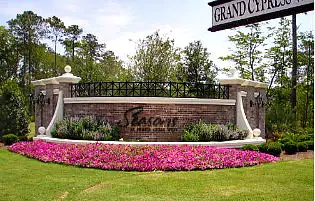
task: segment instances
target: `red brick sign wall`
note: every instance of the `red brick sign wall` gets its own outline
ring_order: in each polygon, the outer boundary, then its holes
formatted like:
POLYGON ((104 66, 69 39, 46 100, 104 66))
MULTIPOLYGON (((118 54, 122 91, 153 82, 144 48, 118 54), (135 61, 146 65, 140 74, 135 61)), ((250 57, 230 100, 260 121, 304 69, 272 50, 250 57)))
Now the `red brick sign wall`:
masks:
POLYGON ((230 122, 235 124, 236 112, 235 106, 225 105, 211 105, 189 104, 144 104, 124 103, 120 104, 110 103, 92 103, 88 104, 76 103, 68 103, 64 105, 64 115, 71 117, 82 117, 86 116, 103 117, 110 122, 119 124, 121 128, 121 136, 124 140, 157 141, 180 141, 185 127, 189 123, 201 121, 210 123, 223 124, 230 122))

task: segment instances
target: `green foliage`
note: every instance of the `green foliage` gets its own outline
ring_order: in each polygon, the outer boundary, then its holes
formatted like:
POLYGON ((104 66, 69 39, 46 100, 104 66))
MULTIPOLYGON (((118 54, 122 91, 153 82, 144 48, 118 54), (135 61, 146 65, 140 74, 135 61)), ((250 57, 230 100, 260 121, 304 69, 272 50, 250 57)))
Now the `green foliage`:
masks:
POLYGON ((281 146, 282 145, 278 142, 271 142, 267 144, 267 153, 268 153, 275 156, 279 157, 282 151, 281 146))
POLYGON ((16 81, 12 80, 7 80, 1 88, 0 95, 0 137, 3 135, 13 133, 19 136, 23 136, 28 133, 28 118, 26 106, 24 97, 16 81))
POLYGON ((33 137, 28 135, 23 135, 25 136, 18 136, 18 141, 33 141, 33 137))
POLYGON ((306 142, 298 142, 297 144, 297 148, 299 152, 306 152, 308 148, 308 143, 306 142))
POLYGON ((72 61, 73 62, 74 62, 75 54, 75 48, 80 46, 80 45, 77 41, 80 37, 83 31, 84 30, 78 27, 80 26, 76 25, 71 25, 67 27, 65 31, 66 36, 66 40, 64 40, 63 44, 65 47, 66 54, 71 55, 72 61))
POLYGON ((276 130, 281 131, 291 131, 295 133, 297 129, 304 128, 314 128, 314 43, 314 37, 312 33, 307 31, 299 33, 298 40, 298 56, 297 60, 298 64, 297 84, 293 87, 292 84, 295 77, 290 76, 292 69, 292 52, 291 29, 291 21, 285 18, 282 18, 277 29, 274 32, 274 45, 270 47, 266 56, 270 61, 269 73, 271 76, 270 85, 268 91, 268 99, 266 121, 266 128, 268 133, 272 133, 276 130), (296 104, 293 104, 291 98, 295 97, 292 93, 293 89, 296 89, 296 104))
POLYGON ((162 37, 158 31, 157 31, 150 35, 149 35, 144 39, 139 41, 136 48, 136 52, 134 56, 130 57, 131 62, 130 67, 137 81, 163 81, 161 82, 170 81, 175 81, 177 76, 175 76, 180 60, 179 49, 175 48, 174 44, 174 40, 167 37, 162 37))
POLYGON ((288 76, 287 71, 292 65, 292 61, 291 56, 292 52, 291 47, 292 47, 291 32, 290 27, 291 29, 291 22, 289 19, 285 18, 281 18, 278 26, 276 30, 274 27, 270 28, 273 32, 274 37, 273 46, 270 47, 267 52, 266 57, 270 59, 272 63, 269 69, 269 73, 273 76, 271 80, 271 86, 274 82, 275 83, 280 85, 280 87, 288 86, 290 83, 290 79, 288 76))
POLYGON ((57 43, 62 40, 66 28, 63 22, 58 17, 54 16, 52 17, 50 17, 46 20, 49 25, 47 31, 48 29, 48 38, 52 40, 53 43, 54 41, 54 57, 55 61, 54 64, 54 68, 56 68, 57 64, 57 43))
POLYGON ((268 153, 268 147, 267 143, 263 143, 258 145, 257 146, 257 147, 259 151, 260 152, 264 153, 268 153))
POLYGON ((306 141, 308 149, 309 150, 314 150, 314 141, 306 141))
MULTIPOLYGON (((235 47, 230 55, 224 57, 220 57, 221 60, 226 61, 231 61, 235 63, 235 68, 239 73, 241 78, 253 80, 263 81, 265 80, 264 69, 265 65, 262 63, 263 59, 263 53, 259 46, 264 46, 265 41, 267 37, 263 33, 261 30, 261 24, 253 24, 245 26, 248 28, 245 32, 239 31, 234 35, 229 37, 229 41, 233 42, 235 47)), ((227 69, 222 70, 229 72, 231 68, 227 69)))
POLYGON ((295 133, 290 132, 286 132, 278 141, 283 144, 286 142, 290 141, 299 142, 303 142, 313 140, 314 138, 312 133, 299 132, 295 133))
POLYGON ((195 131, 191 130, 191 131, 186 130, 185 129, 184 134, 182 137, 182 141, 189 142, 198 142, 199 140, 199 136, 195 131))
POLYGON ((235 129, 237 130, 229 130, 227 126, 214 124, 209 124, 201 122, 196 123, 198 124, 191 124, 186 127, 184 131, 184 135, 182 136, 182 140, 185 141, 198 141, 202 142, 215 141, 219 141, 236 140, 245 139, 248 134, 246 131, 235 129))
POLYGON ((4 27, 5 26, 0 26, 0 77, 0 83, 2 83, 6 80, 15 76, 17 71, 17 66, 15 65, 18 61, 18 59, 20 59, 15 56, 16 49, 17 51, 17 46, 14 42, 14 37, 13 37, 9 34, 9 30, 4 27))
POLYGON ((213 83, 218 71, 217 67, 214 64, 209 58, 210 54, 207 49, 203 47, 201 41, 196 41, 189 43, 189 45, 185 47, 183 51, 182 52, 182 57, 183 61, 182 61, 179 69, 179 73, 177 73, 178 80, 182 82, 195 83, 204 82, 209 83, 213 83))
POLYGON ((14 143, 18 142, 19 140, 18 136, 17 136, 13 134, 7 134, 2 136, 2 141, 4 144, 5 145, 12 145, 14 143))
POLYGON ((295 154, 298 150, 298 148, 297 143, 291 140, 292 141, 285 142, 283 147, 284 151, 288 154, 295 154))
POLYGON ((29 85, 31 80, 34 76, 35 68, 34 55, 34 51, 38 45, 39 40, 45 35, 45 30, 44 21, 42 17, 31 11, 25 11, 21 14, 17 14, 16 18, 8 21, 9 29, 10 34, 15 38, 14 42, 16 46, 15 52, 19 55, 24 58, 19 61, 22 63, 18 72, 22 83, 29 85))
POLYGON ((282 149, 286 151, 286 153, 290 154, 294 154, 298 151, 305 152, 303 151, 307 151, 307 149, 313 149, 314 134, 312 132, 313 129, 307 129, 303 130, 297 129, 295 132, 297 133, 287 132, 281 136, 278 140, 279 144, 280 142, 282 146, 282 149))
POLYGON ((95 140, 99 141, 118 140, 120 137, 120 130, 118 126, 112 125, 108 122, 101 119, 90 117, 83 118, 67 118, 61 121, 57 122, 55 127, 51 133, 53 137, 58 138, 68 139, 81 140, 95 140))
POLYGON ((300 42, 299 45, 298 63, 299 67, 299 78, 302 83, 297 85, 297 98, 300 103, 301 104, 297 104, 297 111, 301 111, 297 113, 298 119, 301 119, 301 127, 307 127, 314 128, 314 36, 311 30, 308 32, 302 32, 299 37, 300 42))
POLYGON ((258 146, 250 144, 246 144, 248 145, 245 145, 240 149, 244 150, 248 150, 259 151, 259 150, 258 146))

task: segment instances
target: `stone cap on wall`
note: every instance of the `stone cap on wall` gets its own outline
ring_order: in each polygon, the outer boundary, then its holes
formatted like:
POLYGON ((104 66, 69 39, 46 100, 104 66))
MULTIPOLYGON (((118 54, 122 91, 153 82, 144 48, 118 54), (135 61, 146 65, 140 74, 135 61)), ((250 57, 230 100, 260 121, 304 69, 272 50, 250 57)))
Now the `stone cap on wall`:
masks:
POLYGON ((42 86, 50 84, 68 83, 78 83, 81 79, 80 77, 74 76, 71 72, 71 67, 67 65, 64 69, 65 71, 65 73, 63 75, 56 77, 51 78, 43 79, 32 81, 32 84, 35 86, 42 86))
POLYGON ((240 78, 229 78, 225 79, 221 79, 219 80, 220 84, 238 85, 245 86, 251 86, 257 88, 264 88, 268 87, 268 84, 266 83, 261 82, 257 81, 254 81, 240 78))

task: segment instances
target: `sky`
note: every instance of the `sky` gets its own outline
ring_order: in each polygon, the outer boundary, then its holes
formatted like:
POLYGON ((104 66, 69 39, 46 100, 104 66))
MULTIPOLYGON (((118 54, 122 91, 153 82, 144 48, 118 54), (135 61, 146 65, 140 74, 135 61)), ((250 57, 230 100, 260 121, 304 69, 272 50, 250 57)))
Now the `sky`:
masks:
MULTIPOLYGON (((148 1, 140 0, 38 0, 0 0, 0 25, 7 25, 7 21, 14 18, 25 11, 30 10, 43 17, 47 17, 56 16, 63 20, 66 26, 76 24, 83 28, 84 34, 91 33, 97 36, 99 42, 105 43, 108 50, 114 51, 117 56, 124 61, 128 60, 128 55, 134 54, 137 41, 143 38, 157 30, 175 40, 175 45, 182 48, 188 45, 189 42, 200 40, 211 54, 211 59, 220 67, 227 67, 223 65, 231 65, 221 61, 218 57, 229 55, 229 48, 234 45, 228 41, 228 36, 236 32, 232 30, 224 30, 216 32, 210 32, 207 30, 211 25, 212 14, 211 9, 206 0, 152 0, 148 1)), ((299 31, 309 31, 314 29, 314 10, 306 14, 302 13, 297 15, 297 23, 299 31)), ((279 19, 269 20, 269 24, 276 25, 279 19)))

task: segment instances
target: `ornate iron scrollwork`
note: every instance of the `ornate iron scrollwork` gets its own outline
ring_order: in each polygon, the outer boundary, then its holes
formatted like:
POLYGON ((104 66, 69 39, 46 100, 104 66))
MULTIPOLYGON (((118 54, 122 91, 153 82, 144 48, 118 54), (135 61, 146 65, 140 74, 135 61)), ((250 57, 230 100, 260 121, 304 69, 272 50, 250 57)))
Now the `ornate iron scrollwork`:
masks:
POLYGON ((35 96, 35 101, 34 99, 35 103, 36 103, 43 107, 45 104, 48 104, 49 106, 50 102, 50 98, 47 98, 46 96, 46 92, 44 91, 40 91, 40 92, 37 96, 36 98, 35 96))
POLYGON ((259 92, 254 95, 255 96, 255 100, 253 101, 254 100, 250 100, 250 107, 257 106, 258 108, 263 107, 264 107, 265 103, 263 98, 259 92))

